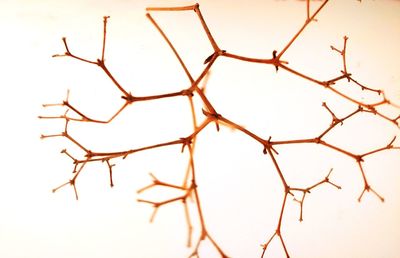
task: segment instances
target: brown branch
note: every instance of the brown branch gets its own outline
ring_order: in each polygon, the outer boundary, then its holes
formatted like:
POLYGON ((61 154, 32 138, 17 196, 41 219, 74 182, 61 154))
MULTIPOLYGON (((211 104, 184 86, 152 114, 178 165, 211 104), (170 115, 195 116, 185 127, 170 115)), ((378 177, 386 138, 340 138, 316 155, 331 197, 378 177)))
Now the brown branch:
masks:
POLYGON ((54 193, 60 189, 67 185, 71 185, 73 188, 76 200, 78 200, 78 192, 76 186, 76 181, 78 177, 81 173, 86 163, 84 162, 85 163, 78 164, 76 163, 73 170, 74 176, 68 182, 64 183, 57 187, 52 190, 53 194, 54 193), (78 167, 79 165, 79 169, 78 167))
POLYGON ((150 222, 153 222, 155 217, 156 213, 157 210, 164 205, 166 205, 175 202, 180 201, 184 201, 182 200, 186 199, 186 194, 175 198, 168 199, 163 201, 157 202, 141 199, 136 200, 139 202, 151 204, 154 208, 154 210, 150 220, 150 222))
POLYGON ((363 178, 364 183, 364 187, 363 190, 358 199, 358 200, 360 203, 363 196, 366 191, 369 192, 371 191, 373 193, 382 201, 380 202, 384 202, 384 198, 375 191, 370 185, 367 180, 367 178, 362 165, 361 162, 363 160, 360 160, 356 163, 358 163, 360 170, 361 173, 363 178))
POLYGON ((183 200, 183 203, 185 215, 186 223, 188 231, 187 236, 188 234, 187 241, 187 247, 191 247, 192 243, 192 240, 193 228, 189 212, 188 204, 187 203, 187 199, 183 200))
POLYGON ((191 75, 183 61, 173 45, 168 38, 161 28, 152 17, 148 12, 145 16, 149 19, 159 32, 167 43, 171 49, 181 65, 190 82, 193 83, 194 80, 193 79, 191 75))
MULTIPOLYGON (((332 82, 332 80, 328 81, 323 81, 316 79, 313 78, 286 66, 281 63, 279 63, 279 67, 291 73, 307 80, 315 83, 331 91, 337 95, 349 101, 370 111, 384 119, 395 124, 395 125, 399 127, 398 123, 397 122, 397 118, 395 119, 389 117, 380 112, 378 112, 375 108, 375 106, 385 104, 391 104, 390 101, 386 100, 381 101, 377 103, 370 104, 359 101, 332 87, 331 88, 332 82)), ((346 76, 341 76, 340 79, 347 78, 346 76)))
POLYGON ((221 51, 213 37, 210 31, 210 30, 207 25, 199 8, 199 4, 196 4, 194 10, 198 17, 205 32, 207 36, 207 37, 211 44, 215 52, 216 53, 221 52, 221 51))
POLYGON ((173 198, 157 201, 138 199, 139 202, 150 204, 154 207, 150 220, 153 221, 160 207, 173 203, 179 202, 183 205, 188 233, 187 246, 191 246, 193 238, 193 220, 190 215, 188 200, 192 200, 193 205, 196 212, 200 234, 190 256, 191 257, 200 257, 200 247, 204 240, 208 240, 219 254, 223 258, 227 257, 221 247, 210 234, 207 227, 197 185, 194 152, 197 136, 211 123, 215 123, 218 132, 222 125, 241 132, 262 145, 264 154, 268 154, 282 183, 284 194, 277 224, 275 231, 264 245, 261 257, 264 257, 268 246, 274 238, 278 237, 287 258, 289 253, 282 235, 282 224, 288 195, 292 195, 300 206, 300 221, 303 221, 303 208, 306 195, 319 186, 327 183, 338 189, 342 188, 329 180, 332 168, 325 178, 306 188, 290 187, 276 157, 278 153, 275 148, 277 145, 300 144, 318 144, 352 158, 357 163, 363 179, 364 187, 358 199, 360 202, 365 192, 373 192, 381 201, 385 200, 369 184, 362 163, 366 157, 388 150, 400 150, 400 147, 394 146, 396 136, 385 146, 368 151, 360 155, 340 147, 333 143, 329 143, 322 139, 338 125, 344 125, 344 122, 362 112, 370 113, 398 125, 399 116, 392 118, 376 109, 383 106, 399 107, 387 99, 383 91, 370 88, 360 83, 352 77, 347 68, 346 51, 348 37, 345 36, 342 51, 332 46, 331 49, 341 54, 343 66, 342 74, 332 79, 325 81, 312 77, 287 66, 288 62, 281 60, 282 55, 288 50, 323 8, 329 0, 324 0, 313 14, 310 10, 310 0, 306 0, 307 17, 303 25, 278 54, 276 50, 272 51, 272 58, 256 58, 237 55, 220 49, 211 32, 201 12, 198 4, 179 7, 148 7, 146 11, 194 11, 213 49, 213 53, 206 58, 204 62, 205 66, 200 75, 194 79, 173 44, 150 14, 145 14, 161 35, 175 55, 190 82, 190 87, 180 91, 149 96, 134 96, 123 87, 105 65, 105 54, 108 16, 103 16, 103 37, 101 57, 95 61, 80 57, 72 53, 66 39, 62 39, 66 52, 60 55, 54 55, 54 57, 68 56, 79 61, 99 66, 122 94, 122 98, 126 102, 107 120, 99 120, 91 118, 69 103, 69 91, 65 100, 61 103, 42 105, 44 107, 62 106, 68 108, 64 115, 56 116, 38 116, 43 119, 65 119, 64 131, 59 134, 42 135, 41 138, 63 137, 84 152, 84 158, 78 159, 65 149, 60 152, 70 158, 74 165, 72 178, 67 182, 53 189, 53 193, 67 185, 72 185, 77 200, 78 194, 76 183, 86 164, 93 162, 105 162, 108 169, 111 187, 113 187, 113 159, 120 158, 124 159, 130 155, 142 151, 176 145, 182 145, 182 153, 186 149, 189 155, 187 168, 181 185, 171 184, 160 180, 150 173, 152 179, 151 183, 138 190, 139 194, 157 187, 179 190, 181 194, 173 198), (206 95, 204 88, 198 85, 207 82, 209 72, 219 56, 235 59, 241 61, 273 65, 277 71, 281 68, 301 79, 314 83, 327 89, 346 100, 356 105, 357 109, 343 117, 339 118, 324 101, 322 105, 333 119, 323 132, 316 137, 312 138, 272 141, 271 136, 267 139, 263 138, 237 123, 226 118, 218 113, 206 95), (188 97, 192 118, 193 130, 189 135, 178 139, 117 152, 93 152, 85 146, 68 132, 68 123, 73 122, 109 123, 114 119, 130 104, 141 101, 146 101, 183 96, 188 97), (367 103, 332 87, 344 79, 353 83, 363 90, 374 92, 383 97, 379 101, 372 103, 367 103), (205 119, 198 125, 193 98, 196 94, 200 97, 205 119), (299 192, 303 195, 300 200, 295 198, 293 192, 299 192), (73 117, 66 114, 69 110, 74 113, 73 117))
POLYGON ((156 186, 160 186, 172 188, 176 189, 183 190, 187 191, 188 189, 184 187, 172 184, 166 183, 157 179, 151 172, 150 175, 153 179, 152 182, 153 180, 152 184, 149 185, 142 188, 138 190, 137 189, 137 193, 141 193, 147 190, 156 186))
MULTIPOLYGON (((341 70, 341 73, 344 74, 340 77, 338 78, 347 78, 348 82, 352 82, 354 83, 362 89, 360 90, 365 90, 377 93, 379 96, 382 92, 383 94, 383 91, 379 89, 373 89, 361 84, 357 80, 353 79, 350 73, 349 74, 347 69, 346 54, 346 49, 348 37, 346 36, 344 36, 344 42, 342 50, 340 50, 333 46, 331 46, 331 49, 339 53, 342 57, 343 66, 343 70, 341 70)), ((388 103, 389 102, 384 96, 383 99, 382 104, 388 103)))
POLYGON ((346 77, 351 81, 355 83, 356 85, 361 86, 359 87, 363 90, 371 91, 377 93, 379 96, 382 92, 383 94, 383 91, 379 89, 373 89, 366 86, 360 83, 354 79, 350 76, 346 77))
POLYGON ((341 72, 347 77, 348 81, 349 82, 350 82, 349 73, 347 72, 346 55, 346 49, 348 37, 346 36, 344 36, 344 42, 342 50, 339 50, 333 46, 331 46, 331 49, 339 53, 342 57, 343 66, 343 70, 341 72))
POLYGON ((207 238, 209 239, 212 244, 216 249, 218 251, 222 258, 228 258, 228 256, 224 253, 220 247, 211 236, 207 231, 204 217, 203 212, 201 205, 196 182, 196 177, 194 159, 192 146, 189 144, 188 146, 190 162, 191 169, 192 175, 192 179, 193 193, 196 205, 197 213, 199 217, 201 227, 201 231, 202 233, 199 239, 195 249, 190 257, 197 255, 198 257, 198 249, 200 245, 201 242, 207 238))
POLYGON ((255 63, 272 64, 274 64, 274 60, 272 59, 268 59, 254 58, 242 56, 230 53, 225 51, 222 55, 222 56, 235 59, 242 61, 250 62, 255 63))
POLYGON ((327 105, 326 102, 323 102, 322 106, 326 108, 326 110, 330 113, 332 117, 332 121, 330 126, 320 134, 320 135, 316 138, 321 139, 334 128, 338 125, 338 124, 343 125, 344 121, 350 118, 359 113, 365 111, 360 107, 358 107, 358 109, 344 117, 339 119, 331 110, 327 105))
POLYGON ((172 7, 148 7, 147 6, 146 11, 180 11, 195 10, 195 8, 199 5, 197 4, 188 6, 172 7))
POLYGON ((277 227, 274 233, 265 244, 262 245, 263 250, 261 256, 261 258, 263 258, 268 247, 268 246, 271 242, 276 236, 280 238, 279 239, 284 250, 286 257, 288 258, 290 257, 287 249, 286 245, 282 236, 281 229, 282 221, 286 204, 287 196, 289 193, 288 188, 286 188, 284 196, 282 203, 281 209, 280 213, 277 227))
MULTIPOLYGON (((281 57, 289 48, 300 35, 309 24, 310 22, 314 20, 318 13, 322 10, 329 0, 324 0, 324 1, 316 11, 311 16, 307 15, 308 16, 304 24, 299 30, 287 44, 279 53, 277 56, 277 59, 280 59, 281 57)), ((307 8, 308 10, 310 9, 308 8, 307 8)))
POLYGON ((103 161, 105 161, 109 170, 110 188, 111 187, 115 186, 114 185, 113 180, 113 172, 112 168, 116 165, 115 164, 111 164, 109 160, 110 159, 106 159, 103 161))
POLYGON ((51 57, 62 57, 66 56, 71 57, 80 61, 82 61, 88 63, 97 65, 97 62, 95 61, 91 61, 87 59, 79 57, 71 53, 68 46, 66 37, 63 37, 62 40, 64 44, 66 51, 64 54, 56 54, 51 57))
POLYGON ((323 184, 329 184, 340 190, 341 188, 342 187, 335 184, 330 181, 329 177, 333 169, 330 169, 327 176, 322 180, 309 187, 305 188, 296 188, 290 187, 289 190, 292 191, 298 191, 302 192, 302 198, 301 200, 297 200, 295 197, 294 200, 297 201, 300 205, 300 215, 299 220, 300 222, 303 221, 303 210, 304 202, 306 195, 307 194, 311 193, 311 190, 323 184))
POLYGON ((122 96, 123 99, 125 99, 125 103, 107 120, 100 120, 91 118, 80 111, 71 104, 69 103, 68 99, 61 103, 55 104, 44 104, 43 107, 62 106, 66 106, 70 110, 76 113, 80 118, 71 117, 66 115, 66 114, 58 116, 38 116, 38 118, 43 119, 63 119, 72 121, 83 122, 103 123, 105 124, 109 123, 115 119, 126 107, 135 102, 139 102, 167 98, 182 96, 187 96, 192 95, 191 89, 187 89, 178 92, 174 92, 170 93, 156 95, 146 96, 134 97, 136 96, 129 95, 129 97, 122 96))
POLYGON ((97 65, 102 68, 102 69, 111 80, 118 89, 123 93, 124 97, 126 97, 128 100, 131 96, 131 94, 126 91, 115 78, 108 69, 103 61, 98 59, 97 61, 97 65))
POLYGON ((104 64, 105 59, 104 61, 105 52, 106 40, 106 35, 107 21, 109 17, 110 19, 110 16, 104 16, 103 19, 103 42, 102 49, 101 60, 104 64))
POLYGON ((380 152, 387 150, 394 149, 400 149, 400 147, 395 147, 393 144, 396 139, 396 136, 393 137, 393 138, 386 146, 379 148, 376 149, 365 153, 359 156, 363 158, 364 157, 380 152))
MULTIPOLYGON (((361 155, 358 155, 350 152, 331 144, 325 142, 318 138, 310 139, 295 140, 283 141, 271 141, 270 144, 273 145, 291 144, 308 143, 313 143, 320 144, 324 146, 332 149, 336 151, 344 154, 354 159, 358 166, 360 170, 363 180, 364 184, 364 188, 361 194, 358 199, 360 202, 365 192, 371 191, 373 193, 383 202, 384 198, 380 195, 372 188, 368 182, 366 175, 361 163, 364 162, 365 157, 376 153, 391 149, 400 150, 400 147, 392 146, 396 138, 395 136, 386 146, 367 152, 361 155)), ((290 190, 305 191, 304 194, 310 189, 290 188, 290 190)), ((304 195, 303 198, 300 202, 302 207, 302 201, 303 203, 304 195)), ((318 183, 312 187, 315 187, 321 183, 318 183)), ((278 171, 279 167, 276 165, 278 171)), ((332 185, 337 186, 331 183, 332 185)))

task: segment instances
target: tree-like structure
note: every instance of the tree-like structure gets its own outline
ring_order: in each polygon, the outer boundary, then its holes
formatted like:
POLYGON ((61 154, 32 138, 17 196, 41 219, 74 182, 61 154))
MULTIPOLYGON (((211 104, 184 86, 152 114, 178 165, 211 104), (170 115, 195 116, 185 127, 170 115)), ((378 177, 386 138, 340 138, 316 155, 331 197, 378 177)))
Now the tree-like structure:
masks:
POLYGON ((187 246, 193 249, 188 257, 200 257, 200 245, 206 240, 210 241, 221 257, 228 257, 221 244, 211 235, 203 214, 202 203, 199 197, 196 165, 194 152, 197 138, 207 127, 214 126, 218 132, 221 126, 240 132, 259 144, 261 153, 270 159, 282 184, 282 202, 279 216, 274 232, 266 238, 261 251, 261 258, 266 256, 268 247, 273 239, 278 239, 286 256, 289 257, 289 249, 286 245, 282 226, 285 209, 288 203, 288 198, 293 198, 300 206, 299 220, 303 221, 303 205, 306 198, 311 191, 322 185, 329 185, 337 189, 342 188, 330 179, 333 168, 326 172, 326 176, 308 187, 297 187, 289 184, 278 160, 278 146, 310 144, 322 146, 348 157, 353 160, 359 169, 364 184, 357 201, 361 201, 366 192, 370 192, 383 202, 384 198, 377 192, 368 179, 364 166, 369 157, 381 152, 400 149, 395 143, 396 137, 389 137, 386 143, 363 153, 354 153, 331 142, 326 138, 335 128, 345 125, 347 121, 366 113, 399 127, 400 115, 392 117, 384 112, 382 108, 389 107, 400 108, 387 98, 382 90, 366 86, 354 78, 347 65, 346 58, 348 37, 344 35, 342 48, 331 46, 332 51, 342 57, 342 68, 336 77, 325 80, 315 78, 293 68, 284 59, 285 54, 307 27, 313 22, 329 0, 323 0, 315 11, 310 11, 310 0, 306 0, 306 17, 304 23, 281 50, 273 50, 269 58, 255 58, 238 55, 225 50, 215 40, 200 10, 199 4, 177 7, 148 7, 146 15, 169 47, 179 62, 189 82, 188 86, 180 91, 148 96, 137 96, 120 84, 108 67, 105 61, 107 34, 107 24, 110 17, 105 15, 103 22, 103 37, 100 57, 95 61, 76 55, 70 47, 66 38, 62 38, 66 53, 53 55, 56 57, 68 57, 97 67, 106 74, 121 95, 122 104, 109 119, 99 120, 83 112, 69 101, 69 95, 60 103, 43 105, 44 107, 61 106, 67 110, 62 116, 40 116, 41 119, 58 119, 66 121, 64 129, 61 133, 40 136, 44 138, 63 137, 83 151, 84 155, 78 158, 65 148, 61 152, 70 158, 73 164, 72 177, 66 182, 55 188, 53 193, 69 184, 73 189, 78 200, 77 181, 87 165, 94 162, 104 163, 109 172, 110 187, 114 186, 113 179, 113 170, 116 161, 144 151, 175 145, 181 146, 181 152, 188 152, 188 164, 182 184, 174 184, 160 180, 150 172, 152 183, 138 190, 139 194, 154 188, 176 189, 181 193, 175 197, 161 201, 155 201, 147 199, 138 199, 139 202, 151 205, 154 209, 151 222, 160 208, 172 203, 181 203, 185 213, 188 237, 187 246), (339 117, 326 102, 322 102, 322 107, 332 119, 321 132, 310 138, 278 140, 271 136, 265 138, 225 116, 217 111, 217 106, 208 98, 204 87, 208 73, 219 58, 233 59, 262 65, 273 66, 276 72, 284 71, 320 87, 352 104, 354 108, 352 112, 339 117), (69 129, 70 123, 90 123, 105 124, 112 123, 123 111, 137 102, 152 101, 165 98, 176 98, 185 97, 188 101, 188 108, 191 112, 193 129, 191 133, 170 141, 113 152, 98 152, 83 144, 69 129), (198 77, 194 77, 172 43, 151 14, 159 12, 193 12, 198 19, 213 50, 210 56, 204 58, 204 68, 198 77), (358 87, 365 92, 374 94, 380 99, 374 103, 365 102, 361 96, 352 96, 335 86, 346 81, 353 87, 358 87), (202 108, 202 117, 195 113, 196 105, 193 97, 200 97, 202 108), (201 234, 194 240, 193 231, 196 221, 201 234), (196 219, 190 211, 192 207, 189 200, 193 200, 196 219))

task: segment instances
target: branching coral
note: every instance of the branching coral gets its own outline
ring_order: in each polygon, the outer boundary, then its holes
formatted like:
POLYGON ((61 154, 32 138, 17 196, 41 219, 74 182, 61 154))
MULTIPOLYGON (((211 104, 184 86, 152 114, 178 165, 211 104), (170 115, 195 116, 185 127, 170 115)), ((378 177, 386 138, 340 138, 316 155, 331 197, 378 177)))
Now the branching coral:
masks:
POLYGON ((342 126, 349 120, 363 113, 378 117, 398 127, 400 116, 390 117, 378 108, 383 107, 388 107, 400 108, 387 98, 383 91, 366 86, 357 81, 350 72, 346 60, 347 43, 349 38, 345 35, 342 50, 331 45, 331 49, 342 57, 343 66, 339 73, 336 77, 325 80, 312 77, 289 66, 289 62, 282 60, 285 53, 324 8, 329 0, 324 0, 315 11, 311 12, 309 0, 305 3, 307 14, 304 23, 280 51, 273 50, 270 58, 265 59, 248 57, 235 54, 221 48, 214 38, 200 10, 199 4, 179 7, 150 7, 146 9, 147 17, 164 39, 179 62, 190 83, 188 87, 176 92, 147 96, 136 96, 119 83, 107 66, 105 61, 108 15, 103 18, 103 37, 100 58, 96 60, 91 60, 75 55, 69 46, 66 38, 62 39, 66 53, 54 55, 54 57, 68 57, 100 68, 107 76, 122 95, 123 104, 110 118, 103 120, 94 119, 80 111, 80 109, 69 102, 69 93, 63 102, 55 104, 45 104, 44 107, 59 106, 65 107, 66 111, 63 115, 55 116, 39 116, 43 119, 60 119, 65 121, 64 131, 58 134, 42 135, 42 138, 63 137, 86 153, 83 157, 77 158, 65 149, 60 152, 72 159, 73 167, 73 177, 65 183, 55 188, 54 192, 68 185, 72 186, 77 200, 78 194, 76 183, 87 164, 95 162, 104 163, 109 171, 110 184, 113 188, 113 168, 117 159, 124 159, 138 152, 174 145, 182 145, 182 152, 188 152, 188 164, 182 184, 173 184, 159 180, 154 174, 150 173, 152 183, 138 190, 139 194, 154 188, 162 188, 179 190, 180 194, 175 197, 159 201, 139 198, 139 202, 150 205, 154 208, 151 222, 160 208, 172 203, 181 203, 184 209, 186 219, 188 239, 187 246, 193 248, 189 257, 200 257, 200 247, 203 241, 209 240, 221 257, 228 257, 222 247, 210 233, 203 212, 196 177, 197 173, 194 153, 197 137, 207 127, 211 124, 215 125, 218 132, 221 126, 228 127, 245 135, 260 144, 260 151, 271 160, 282 184, 283 196, 280 213, 275 230, 266 240, 262 247, 261 257, 265 257, 269 245, 274 238, 278 238, 286 256, 290 256, 284 238, 282 230, 283 217, 289 196, 300 205, 299 221, 303 221, 303 205, 307 196, 316 188, 325 185, 330 185, 337 189, 342 188, 330 179, 333 168, 328 172, 325 178, 307 187, 294 187, 289 184, 278 160, 278 146, 287 145, 314 144, 328 148, 352 159, 358 167, 362 177, 364 186, 357 201, 361 201, 366 192, 371 192, 383 202, 384 198, 372 187, 368 179, 363 165, 367 158, 377 153, 392 150, 400 150, 399 146, 394 145, 396 137, 392 138, 384 145, 363 153, 355 153, 330 142, 326 138, 335 127, 342 126), (321 87, 354 105, 354 110, 346 115, 340 117, 323 101, 322 106, 333 120, 320 133, 311 138, 275 140, 272 136, 264 138, 247 128, 217 112, 217 105, 211 102, 200 84, 205 82, 213 64, 220 58, 236 59, 241 61, 273 66, 277 72, 287 72, 311 83, 321 87), (68 129, 69 123, 94 123, 105 124, 110 123, 126 109, 134 103, 176 97, 185 97, 188 101, 188 109, 191 109, 193 129, 189 135, 156 144, 133 148, 116 152, 97 152, 82 144, 78 137, 73 136, 68 129), (202 27, 213 50, 212 54, 204 58, 204 68, 197 78, 193 77, 180 55, 161 27, 150 13, 165 12, 194 12, 202 27), (365 102, 356 96, 352 96, 336 88, 336 84, 346 81, 352 85, 372 94, 376 94, 381 100, 371 103, 365 102), (200 234, 197 239, 193 239, 194 219, 189 211, 189 200, 193 200, 200 230, 200 234), (198 117, 195 111, 194 96, 201 98, 203 117, 198 117), (296 198, 295 193, 300 193, 301 198, 296 198))

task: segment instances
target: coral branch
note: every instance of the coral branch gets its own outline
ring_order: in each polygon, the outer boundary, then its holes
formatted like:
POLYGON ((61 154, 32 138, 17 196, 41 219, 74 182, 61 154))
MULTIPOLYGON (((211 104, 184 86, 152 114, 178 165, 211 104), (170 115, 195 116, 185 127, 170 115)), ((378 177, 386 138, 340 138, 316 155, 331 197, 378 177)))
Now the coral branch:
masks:
MULTIPOLYGON (((323 2, 315 12, 310 16, 309 13, 308 13, 307 18, 304 24, 299 30, 287 44, 279 53, 277 56, 278 59, 281 59, 280 58, 289 48, 299 36, 309 24, 310 22, 314 20, 318 13, 322 10, 329 0, 324 0, 323 2)), ((309 7, 307 7, 308 12, 309 12, 309 7)), ((308 0, 307 3, 308 4, 309 4, 308 0)))
POLYGON ((109 17, 110 19, 110 16, 104 16, 103 19, 103 44, 102 48, 101 61, 104 62, 105 51, 106 41, 106 35, 107 29, 106 31, 107 25, 107 21, 109 17))
POLYGON ((112 175, 113 171, 112 169, 115 165, 116 164, 111 164, 109 160, 110 159, 106 159, 103 161, 105 161, 107 165, 109 170, 110 186, 111 187, 115 186, 114 185, 113 180, 113 173, 112 175))
POLYGON ((301 200, 297 200, 295 197, 294 200, 297 201, 300 205, 300 215, 299 220, 300 222, 303 221, 303 208, 304 202, 306 195, 307 194, 311 193, 311 190, 325 183, 329 184, 340 190, 341 188, 341 186, 339 186, 331 182, 329 178, 330 175, 333 170, 332 168, 324 179, 313 185, 309 187, 305 188, 296 188, 290 187, 289 190, 292 191, 298 191, 302 192, 302 196, 301 200))
POLYGON ((346 48, 348 37, 346 36, 344 36, 344 40, 343 49, 341 50, 339 50, 333 46, 331 46, 331 49, 337 52, 342 56, 343 66, 343 70, 340 72, 344 73, 342 74, 347 77, 348 81, 349 82, 350 82, 350 78, 348 72, 347 73, 346 56, 346 48))
POLYGON ((179 62, 184 70, 191 83, 194 81, 191 75, 183 61, 173 45, 172 44, 166 35, 160 27, 148 12, 146 15, 146 16, 152 23, 156 28, 162 36, 169 46, 174 53, 179 62))
POLYGON ((175 7, 148 7, 147 6, 146 11, 181 11, 194 10, 200 5, 196 4, 194 5, 187 6, 175 7))
POLYGON ((151 183, 137 190, 138 195, 156 188, 176 191, 180 193, 169 199, 153 200, 138 197, 137 202, 151 205, 153 209, 150 221, 154 220, 160 208, 173 203, 182 203, 187 229, 187 246, 190 247, 195 243, 188 257, 200 257, 200 246, 205 241, 209 241, 221 258, 228 257, 220 245, 210 233, 200 198, 194 154, 197 138, 210 123, 215 124, 218 132, 222 125, 241 133, 251 140, 261 145, 266 158, 271 159, 273 171, 279 176, 283 191, 283 198, 275 231, 262 246, 262 258, 266 255, 267 248, 274 238, 278 238, 285 255, 289 258, 289 252, 282 233, 282 224, 288 197, 293 196, 294 201, 300 205, 299 221, 303 221, 304 203, 307 195, 314 189, 322 185, 328 184, 338 189, 342 187, 329 180, 333 167, 323 179, 307 187, 291 187, 279 162, 277 148, 282 148, 287 145, 314 144, 324 147, 348 157, 354 161, 360 171, 364 185, 358 201, 362 200, 365 192, 371 192, 383 202, 384 198, 371 187, 363 166, 366 159, 375 154, 391 150, 400 150, 400 147, 395 145, 396 135, 387 144, 377 148, 372 148, 361 154, 356 153, 341 147, 337 143, 326 140, 328 134, 332 134, 337 126, 347 126, 347 121, 363 113, 388 121, 399 128, 400 115, 393 117, 385 112, 383 107, 400 108, 389 100, 381 89, 374 89, 358 82, 348 70, 346 53, 348 37, 345 35, 342 49, 331 46, 332 50, 340 54, 342 58, 342 67, 338 75, 325 81, 291 68, 286 61, 281 60, 282 56, 291 48, 293 44, 327 4, 329 0, 322 1, 313 13, 310 8, 310 0, 306 0, 306 18, 304 23, 280 51, 273 50, 271 58, 246 57, 222 50, 218 44, 205 20, 198 4, 176 7, 147 7, 146 12, 194 11, 204 33, 214 52, 203 59, 204 68, 198 77, 193 77, 174 45, 150 13, 145 15, 160 34, 171 50, 179 63, 190 83, 187 87, 179 91, 162 93, 148 96, 136 96, 121 84, 105 64, 108 16, 103 16, 103 34, 100 58, 94 61, 71 53, 66 37, 62 38, 66 53, 53 55, 53 57, 68 57, 86 63, 98 66, 113 84, 114 89, 122 94, 121 98, 124 102, 112 116, 104 120, 92 118, 70 102, 68 90, 65 100, 60 103, 44 104, 42 108, 63 107, 67 110, 61 115, 39 116, 40 119, 61 119, 65 121, 64 131, 57 134, 40 135, 42 139, 62 137, 84 154, 79 158, 65 149, 60 152, 71 160, 73 165, 72 178, 66 182, 53 189, 53 193, 68 185, 72 186, 76 200, 78 198, 77 181, 87 163, 105 163, 108 169, 110 186, 114 186, 113 175, 116 159, 124 159, 136 153, 173 146, 181 146, 181 152, 187 155, 187 167, 183 175, 181 184, 173 184, 158 179, 154 174, 150 173, 151 183), (332 94, 353 105, 354 109, 343 116, 336 115, 334 106, 323 101, 322 106, 331 119, 330 123, 316 137, 272 141, 272 136, 264 138, 247 128, 217 112, 214 105, 207 96, 205 89, 209 74, 216 61, 220 56, 241 61, 268 65, 286 71, 300 80, 310 82, 326 89, 332 94), (127 107, 136 102, 153 101, 160 99, 177 97, 187 97, 191 116, 192 129, 188 135, 160 143, 153 143, 140 147, 131 147, 126 150, 110 152, 101 152, 93 151, 80 141, 78 137, 68 131, 68 124, 78 122, 88 122, 102 124, 110 123, 124 111, 127 107), (365 102, 363 96, 355 96, 335 88, 337 84, 342 83, 345 79, 350 84, 377 95, 377 102, 365 102), (199 123, 196 111, 202 109, 203 120, 199 123), (195 239, 193 233, 196 226, 200 235, 195 239), (199 98, 200 107, 196 107, 199 103, 194 101, 194 97, 199 98), (295 193, 300 194, 301 198, 296 198, 295 193))
POLYGON ((384 202, 384 198, 375 191, 369 184, 362 165, 361 162, 361 161, 356 162, 358 163, 363 179, 364 183, 364 188, 358 199, 358 200, 360 203, 363 196, 366 191, 368 192, 370 191, 376 195, 382 202, 384 202))

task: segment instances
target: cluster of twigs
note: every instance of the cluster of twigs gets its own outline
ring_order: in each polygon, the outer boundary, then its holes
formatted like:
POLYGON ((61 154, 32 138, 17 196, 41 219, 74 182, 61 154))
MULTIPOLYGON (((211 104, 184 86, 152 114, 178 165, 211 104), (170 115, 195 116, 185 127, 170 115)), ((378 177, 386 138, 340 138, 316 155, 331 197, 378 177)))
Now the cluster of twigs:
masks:
POLYGON ((240 132, 246 135, 260 144, 262 152, 270 158, 281 181, 283 188, 283 199, 279 217, 275 230, 262 246, 261 258, 265 256, 268 246, 274 238, 278 238, 287 257, 289 253, 281 229, 282 221, 287 201, 290 196, 300 205, 299 221, 303 221, 303 206, 306 196, 314 189, 324 184, 328 184, 338 189, 342 188, 330 181, 331 169, 325 178, 308 187, 302 188, 289 186, 282 170, 276 158, 278 152, 275 146, 295 144, 316 144, 333 150, 354 160, 358 167, 363 179, 364 186, 358 198, 359 202, 366 192, 371 192, 383 202, 384 198, 372 187, 367 178, 363 165, 367 158, 377 153, 400 148, 394 145, 396 136, 382 146, 364 153, 354 153, 327 141, 326 136, 339 125, 343 125, 346 121, 362 113, 368 113, 378 117, 398 127, 400 116, 391 117, 378 110, 383 106, 399 107, 387 99, 383 91, 367 87, 357 81, 348 70, 346 63, 346 47, 348 39, 345 35, 342 50, 331 45, 331 49, 342 57, 343 67, 337 77, 326 80, 316 79, 290 67, 287 61, 282 60, 283 56, 303 31, 313 22, 329 0, 324 0, 313 13, 310 9, 310 1, 306 0, 307 15, 304 23, 282 50, 272 52, 271 58, 264 59, 241 56, 221 49, 212 35, 199 8, 199 4, 179 7, 153 7, 147 8, 147 17, 158 31, 176 56, 190 83, 188 87, 176 92, 158 95, 146 96, 136 96, 131 93, 120 84, 107 67, 105 60, 107 25, 109 17, 105 16, 103 22, 104 26, 101 56, 98 60, 91 60, 75 55, 69 47, 66 37, 62 39, 66 53, 54 55, 54 57, 69 57, 79 61, 98 66, 109 78, 120 92, 123 102, 121 106, 109 119, 103 120, 94 119, 80 111, 79 108, 70 103, 68 93, 65 100, 60 103, 43 105, 44 107, 57 106, 65 107, 66 111, 63 115, 55 116, 39 116, 43 119, 60 119, 65 121, 64 131, 58 134, 42 135, 41 138, 64 137, 83 151, 85 155, 81 158, 77 158, 65 149, 60 152, 72 159, 73 165, 73 177, 65 183, 53 189, 54 192, 68 185, 72 186, 77 200, 78 194, 76 183, 88 163, 101 162, 107 166, 110 176, 110 185, 113 186, 113 174, 114 161, 119 158, 124 159, 138 152, 174 145, 182 145, 182 152, 187 151, 189 155, 188 165, 182 184, 173 184, 159 180, 155 175, 151 174, 152 183, 138 190, 139 194, 156 187, 176 189, 181 192, 179 196, 161 201, 138 199, 139 202, 145 203, 154 207, 154 211, 151 217, 151 222, 160 208, 171 203, 180 202, 183 206, 185 212, 188 234, 187 247, 194 246, 189 257, 200 257, 199 247, 204 240, 209 240, 215 248, 221 257, 229 257, 209 232, 204 217, 197 186, 194 152, 197 136, 207 127, 213 123, 218 131, 222 125, 240 132), (342 117, 337 117, 325 102, 321 104, 333 119, 321 133, 312 138, 302 139, 272 140, 272 137, 263 138, 246 128, 220 114, 209 100, 199 84, 205 80, 207 74, 218 58, 230 58, 248 62, 272 65, 277 71, 282 70, 295 75, 312 83, 318 85, 348 101, 354 104, 354 111, 342 117), (180 138, 152 145, 115 152, 96 152, 85 146, 69 132, 68 127, 71 122, 101 123, 106 124, 111 122, 130 105, 136 102, 178 97, 187 97, 192 116, 193 130, 191 134, 180 138), (193 77, 172 43, 150 13, 164 12, 193 11, 198 18, 213 49, 213 53, 205 59, 203 72, 196 78, 193 77), (335 88, 336 84, 345 80, 365 91, 374 93, 381 99, 377 102, 367 103, 357 99, 335 88), (190 214, 188 200, 194 200, 196 213, 199 221, 200 234, 193 246, 193 219, 190 214), (203 106, 203 117, 200 119, 195 112, 194 96, 199 96, 203 106), (296 192, 302 194, 300 199, 294 197, 296 192))

